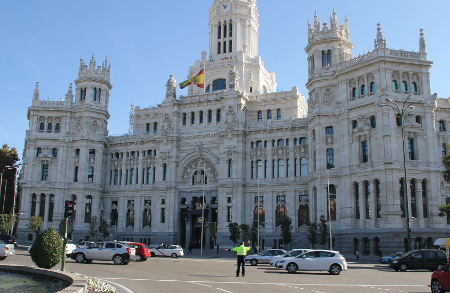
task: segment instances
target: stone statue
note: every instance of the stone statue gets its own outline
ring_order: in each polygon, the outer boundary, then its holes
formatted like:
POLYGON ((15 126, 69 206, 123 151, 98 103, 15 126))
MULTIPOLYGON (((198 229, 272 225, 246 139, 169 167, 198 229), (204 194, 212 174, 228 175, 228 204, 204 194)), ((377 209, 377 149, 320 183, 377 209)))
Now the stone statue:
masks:
POLYGON ((238 90, 239 88, 239 74, 236 68, 236 66, 235 64, 231 70, 230 70, 228 75, 229 85, 229 89, 232 90, 238 90))

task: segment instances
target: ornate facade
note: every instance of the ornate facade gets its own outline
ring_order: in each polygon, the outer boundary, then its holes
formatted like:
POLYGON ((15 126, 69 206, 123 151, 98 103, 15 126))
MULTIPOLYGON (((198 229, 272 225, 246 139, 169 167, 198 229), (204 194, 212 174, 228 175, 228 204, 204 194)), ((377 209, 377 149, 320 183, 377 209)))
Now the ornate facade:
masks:
MULTIPOLYGON (((44 227, 57 227, 63 218, 65 202, 74 201, 76 209, 73 219, 74 240, 87 235, 92 216, 105 219, 111 228, 112 237, 154 244, 176 241, 184 244, 201 240, 202 218, 206 227, 216 224, 218 241, 222 245, 230 245, 228 225, 234 222, 251 226, 259 221, 262 246, 271 247, 282 243, 279 224, 287 217, 292 219, 294 240, 290 247, 309 247, 307 226, 323 217, 330 220, 335 248, 345 253, 358 250, 367 255, 403 250, 406 233, 406 215, 410 215, 411 237, 416 247, 428 246, 447 231, 447 219, 439 217, 437 206, 445 203, 450 191, 443 179, 441 159, 449 139, 446 124, 449 120, 450 102, 431 94, 429 70, 432 64, 427 58, 425 37, 420 31, 418 52, 389 49, 378 24, 373 51, 353 58, 347 19, 340 25, 334 10, 328 25, 316 17, 308 26, 308 44, 305 49, 308 62, 308 104, 295 86, 289 91, 277 92, 275 74, 267 71, 258 53, 258 13, 255 0, 215 0, 209 12, 209 56, 204 50, 189 71, 188 79, 205 70, 205 89, 190 84, 187 96, 177 96, 174 75, 169 78, 165 97, 157 107, 134 109, 132 133, 121 136, 108 136, 107 128, 110 91, 110 64, 106 61, 98 67, 93 56, 88 66, 81 60, 74 95, 71 85, 64 99, 52 102, 39 100, 38 84, 28 111, 29 128, 27 132, 20 183, 22 192, 18 233, 22 239, 32 240, 33 235, 25 226, 30 216, 38 215, 44 218, 44 227), (416 109, 407 109, 402 119, 390 107, 379 107, 388 99, 402 105, 409 95, 416 109), (408 197, 404 196, 404 179, 402 129, 405 133, 408 197)), ((212 244, 208 228, 203 239, 207 246, 212 244)))

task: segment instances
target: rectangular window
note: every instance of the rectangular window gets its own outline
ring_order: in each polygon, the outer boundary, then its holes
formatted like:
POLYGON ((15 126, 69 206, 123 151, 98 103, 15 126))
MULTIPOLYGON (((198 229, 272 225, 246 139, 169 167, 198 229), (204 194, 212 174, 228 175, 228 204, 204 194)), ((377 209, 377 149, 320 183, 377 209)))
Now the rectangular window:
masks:
POLYGON ((43 219, 44 219, 45 211, 45 204, 46 198, 45 194, 41 194, 41 199, 39 212, 39 216, 43 219))
POLYGON ((42 164, 42 168, 41 181, 47 181, 48 179, 49 166, 48 164, 44 164, 43 166, 42 164))
POLYGON ((133 167, 130 171, 130 178, 129 180, 130 184, 134 184, 135 180, 135 170, 133 167))
POLYGON ((326 134, 327 135, 332 135, 334 134, 334 130, 332 126, 328 126, 328 128, 327 126, 325 130, 326 134))
POLYGON ((279 159, 281 160, 278 160, 278 178, 282 178, 285 177, 285 163, 283 159, 279 159))
POLYGON ((298 177, 300 170, 299 161, 300 160, 296 158, 294 162, 295 167, 294 168, 294 177, 298 177))
POLYGON ((165 223, 166 216, 165 213, 165 208, 161 208, 161 223, 165 223))
POLYGON ((366 219, 371 219, 371 201, 370 186, 369 182, 365 181, 365 205, 366 215, 366 219))
POLYGON ((377 203, 376 210, 377 214, 377 218, 381 218, 381 196, 380 185, 380 181, 378 180, 376 180, 375 185, 376 205, 377 203))
POLYGON ((275 178, 276 176, 276 171, 275 173, 276 169, 276 165, 275 162, 277 161, 273 160, 272 161, 272 177, 275 178))
POLYGON ((90 149, 89 152, 89 156, 95 156, 95 149, 90 149))
POLYGON ((92 197, 93 196, 89 195, 86 197, 85 210, 85 223, 91 223, 92 209, 92 197))
POLYGON ((229 47, 228 52, 232 52, 232 40, 229 40, 229 47))
POLYGON ((289 177, 290 175, 289 171, 290 167, 289 163, 290 163, 289 159, 286 159, 286 177, 289 177))
POLYGON ((227 222, 232 222, 232 208, 233 207, 229 206, 227 208, 227 222))
POLYGON ((300 176, 307 176, 307 159, 305 158, 301 158, 300 163, 300 176))
POLYGON ((119 170, 117 169, 115 169, 114 172, 113 184, 115 185, 119 185, 118 184, 119 175, 118 177, 119 174, 119 170))
POLYGON ((327 149, 326 155, 327 159, 327 169, 330 169, 335 167, 334 162, 334 149, 327 149))
POLYGON ((94 177, 94 168, 93 166, 89 166, 88 171, 88 183, 93 183, 94 177))
POLYGON ((220 40, 217 44, 217 54, 221 54, 221 43, 220 40))
POLYGON ((212 110, 208 110, 208 123, 212 123, 213 118, 211 117, 213 117, 212 112, 212 110))
POLYGON ((232 161, 233 160, 229 159, 228 164, 228 177, 231 178, 232 176, 232 161))
POLYGON ((74 181, 72 182, 78 182, 78 172, 79 168, 80 167, 76 166, 74 168, 74 181))
POLYGON ((368 162, 369 157, 368 152, 368 141, 366 140, 367 141, 362 141, 361 144, 362 163, 364 163, 368 162))
POLYGON ((163 181, 166 181, 167 171, 167 165, 165 162, 163 165, 163 172, 162 176, 163 174, 162 178, 163 176, 163 181))
POLYGON ((147 177, 146 182, 147 184, 151 184, 153 183, 152 168, 153 167, 149 167, 148 169, 147 167, 147 177))
POLYGON ((329 185, 329 206, 331 218, 332 222, 334 220, 336 220, 336 213, 337 209, 336 204, 337 204, 336 199, 336 189, 334 185, 329 185))
POLYGON ((219 122, 221 121, 221 109, 217 109, 216 117, 216 121, 219 122))
POLYGON ((426 181, 425 178, 422 182, 422 192, 423 210, 423 216, 424 218, 428 218, 428 209, 427 192, 427 188, 426 181))
POLYGON ((408 141, 408 151, 409 159, 412 160, 416 160, 414 144, 414 138, 408 138, 407 143, 408 141))
POLYGON ((48 221, 51 222, 52 222, 54 210, 54 195, 50 195, 49 206, 48 221))
POLYGON ((199 123, 203 123, 204 119, 204 115, 203 111, 200 111, 199 123))
POLYGON ((410 181, 410 191, 411 209, 411 214, 410 216, 414 218, 417 218, 417 211, 416 188, 416 183, 415 179, 414 179, 410 181))
POLYGON ((223 53, 226 53, 227 46, 226 45, 226 41, 223 41, 223 53))
POLYGON ((266 159, 264 162, 264 178, 267 178, 267 174, 268 162, 266 159))
POLYGON ((354 186, 355 190, 355 213, 356 219, 360 219, 360 209, 359 192, 359 185, 355 182, 354 186))

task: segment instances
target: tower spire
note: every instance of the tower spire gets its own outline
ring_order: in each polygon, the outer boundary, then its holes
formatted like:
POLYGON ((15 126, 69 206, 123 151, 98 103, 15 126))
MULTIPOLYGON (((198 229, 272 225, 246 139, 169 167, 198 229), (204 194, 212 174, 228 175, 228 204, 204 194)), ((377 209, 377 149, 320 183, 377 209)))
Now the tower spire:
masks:
POLYGON ((33 95, 33 100, 39 100, 39 95, 40 97, 39 90, 39 82, 36 82, 36 83, 33 95))
POLYGON ((382 49, 386 48, 386 40, 383 36, 380 25, 380 23, 378 23, 377 26, 377 33, 376 38, 374 41, 374 49, 382 49))
POLYGON ((426 42, 424 36, 423 29, 420 29, 419 47, 419 52, 422 53, 427 53, 426 44, 426 42))

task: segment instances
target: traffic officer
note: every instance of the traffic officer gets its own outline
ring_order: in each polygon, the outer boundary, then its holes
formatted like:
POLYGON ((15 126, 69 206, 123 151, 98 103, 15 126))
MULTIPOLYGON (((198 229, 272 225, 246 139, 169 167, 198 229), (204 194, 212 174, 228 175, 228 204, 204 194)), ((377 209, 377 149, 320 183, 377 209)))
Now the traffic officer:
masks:
MULTIPOLYGON (((245 275, 245 257, 247 253, 250 249, 250 247, 244 246, 244 242, 242 242, 241 241, 240 246, 233 248, 232 251, 236 251, 237 253, 237 264, 236 277, 239 277, 240 270, 241 264, 242 266, 242 277, 246 276, 245 275)), ((248 241, 248 246, 250 243, 250 241, 248 241)))

